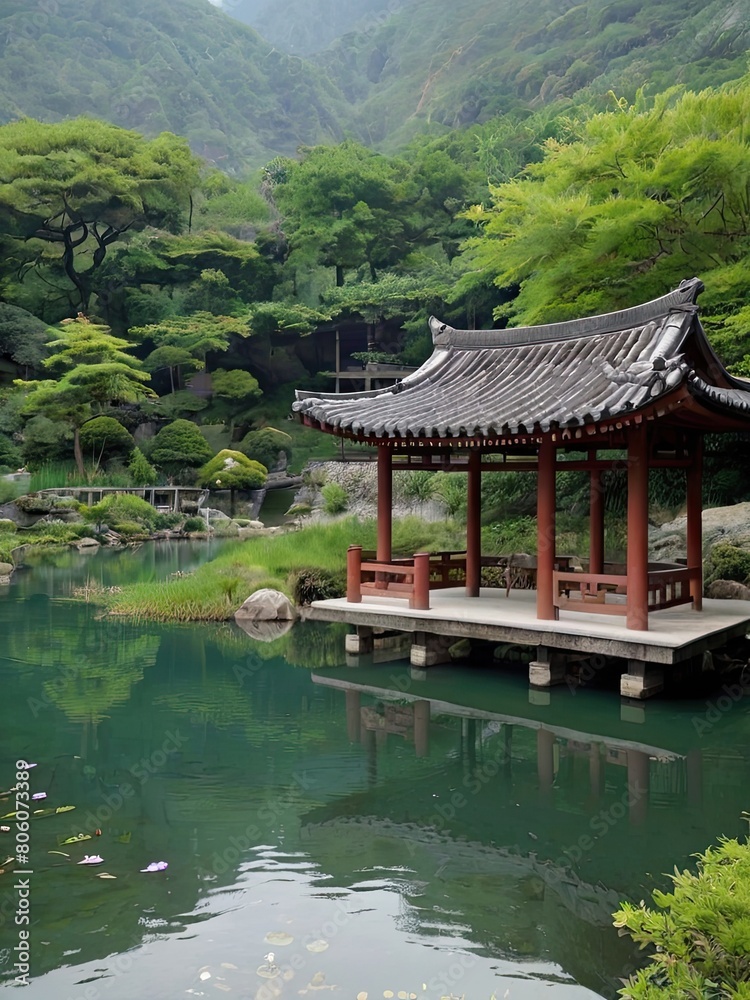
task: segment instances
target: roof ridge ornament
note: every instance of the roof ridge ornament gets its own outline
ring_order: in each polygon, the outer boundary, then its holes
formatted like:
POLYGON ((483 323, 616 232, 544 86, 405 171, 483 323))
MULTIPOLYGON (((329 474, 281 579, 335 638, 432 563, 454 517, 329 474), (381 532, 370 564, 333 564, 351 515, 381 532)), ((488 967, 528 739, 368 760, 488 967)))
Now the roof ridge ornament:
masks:
POLYGON ((429 321, 429 325, 432 336, 433 345, 437 347, 445 346, 449 346, 451 339, 451 335, 455 332, 454 328, 440 321, 434 316, 430 316, 429 321))

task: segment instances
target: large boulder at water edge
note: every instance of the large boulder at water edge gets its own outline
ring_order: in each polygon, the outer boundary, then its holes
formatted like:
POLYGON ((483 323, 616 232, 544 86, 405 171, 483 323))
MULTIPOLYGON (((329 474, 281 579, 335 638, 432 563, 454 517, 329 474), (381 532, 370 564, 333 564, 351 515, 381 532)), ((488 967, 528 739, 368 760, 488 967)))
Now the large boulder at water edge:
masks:
POLYGON ((296 610, 288 598, 281 592, 270 589, 261 589, 252 594, 237 611, 235 615, 235 621, 257 621, 282 620, 291 621, 296 618, 296 610))
POLYGON ((272 642, 280 638, 292 629, 294 622, 290 620, 264 620, 236 619, 236 623, 249 637, 262 642, 272 642))
POLYGON ((10 578, 14 570, 14 565, 0 561, 0 584, 7 584, 10 582, 10 578))

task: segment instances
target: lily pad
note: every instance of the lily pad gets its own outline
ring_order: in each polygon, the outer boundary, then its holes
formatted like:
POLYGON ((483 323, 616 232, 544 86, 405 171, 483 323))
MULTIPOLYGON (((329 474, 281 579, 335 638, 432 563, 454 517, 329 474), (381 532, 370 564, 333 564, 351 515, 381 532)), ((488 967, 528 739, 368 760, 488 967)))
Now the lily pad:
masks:
POLYGON ((277 967, 264 964, 258 967, 256 971, 259 977, 269 979, 273 979, 279 976, 281 970, 277 967))
POLYGON ((326 951, 329 947, 329 943, 322 939, 317 939, 306 944, 306 949, 312 953, 320 953, 326 951))
POLYGON ((366 991, 362 991, 357 994, 357 996, 356 1000, 368 1000, 368 994, 366 991))
POLYGON ((112 880, 118 877, 109 873, 99 873, 97 876, 98 878, 108 880, 112 880))
POLYGON ((283 931, 271 931, 266 934, 264 938, 264 942, 278 946, 285 946, 291 944, 294 940, 293 936, 283 931))

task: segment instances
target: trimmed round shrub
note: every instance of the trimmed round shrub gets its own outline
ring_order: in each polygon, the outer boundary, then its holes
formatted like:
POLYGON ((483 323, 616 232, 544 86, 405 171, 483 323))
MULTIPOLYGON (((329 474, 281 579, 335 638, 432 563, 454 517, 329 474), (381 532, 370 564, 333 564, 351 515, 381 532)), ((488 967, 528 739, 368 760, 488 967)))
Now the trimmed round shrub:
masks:
POLYGON ((112 526, 114 531, 126 538, 141 537, 148 533, 147 529, 141 524, 137 522, 133 522, 123 521, 112 526))
POLYGON ((248 458, 241 452, 225 449, 220 452, 199 471, 198 484, 217 490, 251 490, 260 488, 265 484, 267 477, 267 470, 265 466, 248 458))
POLYGON ((118 421, 111 417, 99 416, 83 424, 80 430, 80 439, 82 450, 87 457, 91 456, 96 461, 130 455, 135 447, 134 439, 128 430, 118 421))
POLYGON ((279 464, 279 456, 283 453, 288 461, 292 454, 292 439, 289 434, 269 426, 248 432, 238 446, 239 450, 248 457, 261 463, 268 469, 272 469, 279 464))
POLYGON ((197 469, 204 465, 211 459, 212 451, 208 443, 195 424, 185 419, 178 419, 164 427, 156 434, 149 448, 149 459, 169 475, 176 475, 185 469, 197 469))

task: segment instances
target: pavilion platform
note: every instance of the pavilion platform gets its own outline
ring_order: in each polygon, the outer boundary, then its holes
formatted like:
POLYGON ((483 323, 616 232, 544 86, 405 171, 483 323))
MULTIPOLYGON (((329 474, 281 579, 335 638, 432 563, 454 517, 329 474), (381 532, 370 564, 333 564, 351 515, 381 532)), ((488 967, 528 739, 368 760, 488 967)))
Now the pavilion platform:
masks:
POLYGON ((455 641, 466 638, 537 648, 530 670, 530 683, 543 688, 564 681, 566 656, 583 655, 619 658, 628 661, 628 670, 622 677, 621 695, 644 699, 663 688, 664 670, 705 655, 750 632, 750 609, 746 601, 705 599, 702 612, 685 605, 650 613, 648 632, 628 629, 622 616, 560 611, 557 622, 537 619, 536 590, 512 590, 508 596, 500 589, 481 588, 479 597, 468 597, 463 586, 430 592, 430 611, 410 609, 406 600, 370 596, 355 604, 343 598, 314 602, 307 615, 312 620, 349 623, 357 631, 348 637, 347 652, 354 655, 371 651, 374 631, 411 634, 410 659, 413 667, 428 667, 448 660, 445 636, 455 641))

